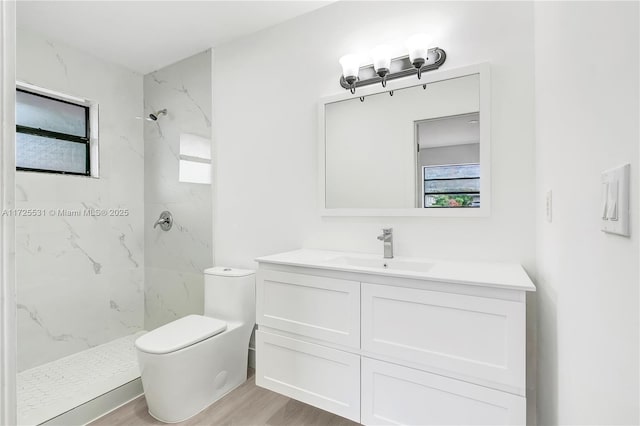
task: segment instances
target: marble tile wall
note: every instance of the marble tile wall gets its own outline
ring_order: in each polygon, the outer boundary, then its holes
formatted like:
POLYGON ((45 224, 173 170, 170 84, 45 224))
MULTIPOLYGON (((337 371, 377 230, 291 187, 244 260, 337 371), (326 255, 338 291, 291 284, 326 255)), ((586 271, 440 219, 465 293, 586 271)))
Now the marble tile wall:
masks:
POLYGON ((212 265, 212 199, 211 184, 179 183, 179 142, 181 133, 195 134, 211 140, 211 71, 212 52, 208 50, 144 76, 144 96, 145 114, 166 108, 168 113, 155 122, 146 121, 144 127, 145 177, 145 328, 149 330, 191 313, 203 313, 203 270, 212 265), (169 232, 151 228, 163 210, 169 210, 174 216, 174 226, 169 232))
POLYGON ((141 330, 144 323, 144 291, 145 269, 144 246, 144 157, 143 122, 135 118, 143 113, 143 79, 141 75, 29 32, 19 30, 17 36, 17 80, 56 91, 98 102, 100 110, 100 179, 18 171, 16 178, 16 206, 22 208, 82 210, 86 208, 129 209, 129 215, 122 217, 76 217, 72 216, 16 217, 16 269, 18 304, 18 367, 21 371, 141 330))

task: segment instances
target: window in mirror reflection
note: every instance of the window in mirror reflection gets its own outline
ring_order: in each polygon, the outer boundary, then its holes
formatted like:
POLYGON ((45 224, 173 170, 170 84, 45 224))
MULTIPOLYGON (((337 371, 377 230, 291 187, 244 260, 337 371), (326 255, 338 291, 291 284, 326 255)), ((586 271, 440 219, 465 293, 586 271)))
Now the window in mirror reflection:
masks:
POLYGON ((475 112, 466 114, 416 121, 417 167, 420 181, 417 186, 420 190, 418 197, 419 208, 476 208, 480 206, 479 113, 475 112))
POLYGON ((479 164, 461 164, 459 165, 429 166, 423 166, 424 185, 424 202, 423 207, 480 207, 480 169, 479 164))

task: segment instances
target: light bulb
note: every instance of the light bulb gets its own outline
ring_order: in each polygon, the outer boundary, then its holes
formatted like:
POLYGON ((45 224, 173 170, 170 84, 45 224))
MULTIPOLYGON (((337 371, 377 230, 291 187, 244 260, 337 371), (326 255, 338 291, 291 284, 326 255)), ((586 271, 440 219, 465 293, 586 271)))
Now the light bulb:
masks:
POLYGON ((358 78, 360 64, 360 60, 359 56, 351 54, 343 55, 339 60, 343 70, 343 75, 344 79, 349 86, 349 90, 353 95, 355 92, 355 84, 358 78))
POLYGON ((360 65, 360 58, 356 55, 348 54, 341 57, 339 61, 342 67, 344 77, 347 82, 351 79, 355 80, 358 76, 360 65))
POLYGON ((416 34, 407 39, 406 43, 406 47, 408 48, 410 60, 415 67, 419 63, 424 64, 428 56, 428 52, 429 48, 432 43, 431 37, 425 34, 416 34))
POLYGON ((372 55, 374 69, 381 78, 389 72, 391 60, 390 49, 389 45, 377 45, 371 52, 371 57, 372 55))

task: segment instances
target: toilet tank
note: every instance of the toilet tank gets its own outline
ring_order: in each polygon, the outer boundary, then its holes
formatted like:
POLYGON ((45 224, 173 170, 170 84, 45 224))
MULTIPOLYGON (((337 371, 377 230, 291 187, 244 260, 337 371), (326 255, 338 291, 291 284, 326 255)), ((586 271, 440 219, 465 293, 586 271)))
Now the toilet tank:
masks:
POLYGON ((214 267, 204 270, 204 315, 210 317, 221 319, 227 321, 239 321, 255 324, 255 271, 222 267, 214 267))

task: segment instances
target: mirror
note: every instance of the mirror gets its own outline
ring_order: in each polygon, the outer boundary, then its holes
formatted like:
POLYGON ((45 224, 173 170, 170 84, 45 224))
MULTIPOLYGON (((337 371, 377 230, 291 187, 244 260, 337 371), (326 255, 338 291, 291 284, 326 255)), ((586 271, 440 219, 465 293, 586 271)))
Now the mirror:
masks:
POLYGON ((321 175, 324 214, 373 215, 483 215, 487 213, 489 201, 489 178, 488 113, 481 108, 489 100, 480 98, 482 77, 480 68, 471 73, 444 78, 411 86, 398 88, 346 99, 328 100, 322 104, 323 122, 323 157, 321 175))

